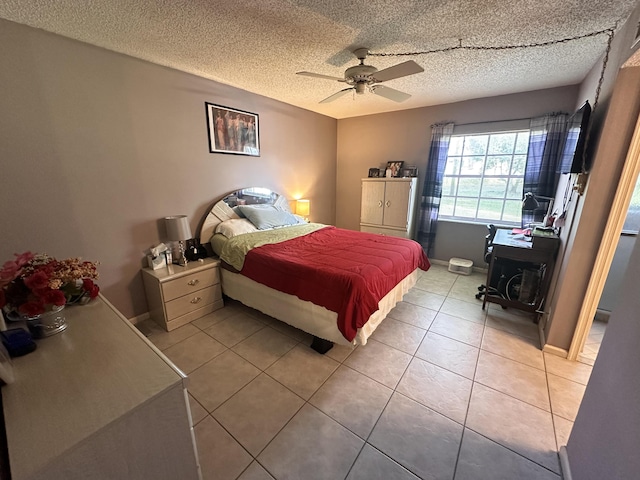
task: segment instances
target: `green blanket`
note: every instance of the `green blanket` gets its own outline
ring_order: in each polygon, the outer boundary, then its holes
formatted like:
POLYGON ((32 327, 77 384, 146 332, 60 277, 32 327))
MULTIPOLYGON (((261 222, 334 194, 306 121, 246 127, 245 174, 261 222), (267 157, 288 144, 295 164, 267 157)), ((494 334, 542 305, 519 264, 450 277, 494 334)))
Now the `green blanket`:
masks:
POLYGON ((287 227, 238 235, 228 240, 225 244, 220 254, 221 259, 239 271, 241 271, 243 267, 246 254, 252 249, 264 245, 278 243, 311 233, 327 226, 326 225, 317 223, 310 223, 287 227))

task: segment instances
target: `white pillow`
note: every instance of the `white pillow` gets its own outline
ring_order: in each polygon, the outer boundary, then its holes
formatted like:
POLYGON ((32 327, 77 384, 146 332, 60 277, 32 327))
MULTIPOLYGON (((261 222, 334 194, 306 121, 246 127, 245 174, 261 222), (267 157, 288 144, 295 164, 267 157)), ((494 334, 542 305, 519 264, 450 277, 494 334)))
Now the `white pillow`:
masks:
POLYGON ((246 218, 239 218, 237 219, 232 219, 226 220, 217 225, 215 232, 223 235, 228 238, 232 238, 237 235, 254 232, 258 231, 256 227, 246 218))

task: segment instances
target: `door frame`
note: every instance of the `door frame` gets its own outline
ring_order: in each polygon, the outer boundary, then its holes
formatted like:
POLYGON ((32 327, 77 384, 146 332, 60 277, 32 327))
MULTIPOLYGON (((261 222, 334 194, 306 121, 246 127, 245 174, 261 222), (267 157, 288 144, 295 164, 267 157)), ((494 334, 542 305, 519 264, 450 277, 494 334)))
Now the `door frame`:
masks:
POLYGON ((567 357, 570 360, 576 360, 583 348, 589 333, 604 287, 620 237, 630 202, 640 170, 640 116, 639 114, 623 167, 610 212, 587 288, 567 357))

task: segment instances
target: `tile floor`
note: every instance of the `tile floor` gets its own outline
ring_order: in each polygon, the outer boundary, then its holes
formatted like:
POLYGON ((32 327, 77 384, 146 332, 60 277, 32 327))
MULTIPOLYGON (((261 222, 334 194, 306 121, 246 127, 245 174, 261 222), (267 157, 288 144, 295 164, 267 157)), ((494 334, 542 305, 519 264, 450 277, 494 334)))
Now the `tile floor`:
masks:
POLYGON ((578 361, 589 365, 593 366, 599 351, 600 347, 607 325, 607 321, 599 320, 596 314, 596 318, 593 322, 582 352, 578 356, 578 361))
POLYGON ((561 479, 557 449, 567 442, 592 366, 541 353, 537 328, 527 314, 493 305, 485 312, 473 295, 484 278, 479 274, 461 276, 448 272, 446 267, 434 265, 388 316, 367 344, 354 349, 337 346, 323 356, 308 348, 311 336, 230 300, 223 309, 168 333, 148 322, 149 339, 189 375, 191 406, 203 477, 207 479, 328 479, 332 480, 413 479, 561 479))

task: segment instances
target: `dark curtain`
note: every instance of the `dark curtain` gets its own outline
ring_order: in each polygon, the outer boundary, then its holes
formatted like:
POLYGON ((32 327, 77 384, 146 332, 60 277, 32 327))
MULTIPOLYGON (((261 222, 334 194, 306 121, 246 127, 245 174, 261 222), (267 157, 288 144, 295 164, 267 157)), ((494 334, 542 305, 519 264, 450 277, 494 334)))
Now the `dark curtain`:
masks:
POLYGON ((427 169, 420 205, 418 236, 417 240, 422 246, 428 256, 432 255, 435 240, 438 215, 442 191, 443 176, 445 170, 450 139, 453 132, 454 123, 432 125, 432 134, 427 169))
MULTIPOLYGON (((564 114, 549 114, 544 116, 531 119, 529 144, 523 186, 523 199, 525 193, 531 192, 537 197, 555 197, 556 190, 560 176, 560 162, 568 115, 564 114)), ((548 200, 537 198, 540 205, 536 210, 522 211, 522 226, 532 223, 542 222, 549 204, 548 200)))

